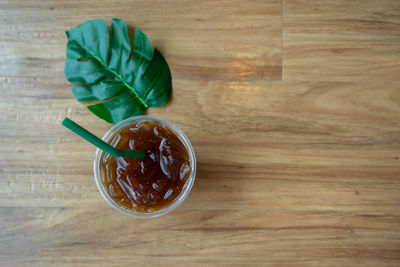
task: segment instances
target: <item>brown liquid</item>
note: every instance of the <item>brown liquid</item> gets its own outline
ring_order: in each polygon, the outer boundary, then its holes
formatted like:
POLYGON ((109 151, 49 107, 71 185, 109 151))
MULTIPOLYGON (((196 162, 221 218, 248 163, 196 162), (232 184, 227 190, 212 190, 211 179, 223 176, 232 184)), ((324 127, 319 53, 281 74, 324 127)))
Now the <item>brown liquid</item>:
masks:
POLYGON ((104 184, 110 196, 118 203, 130 209, 142 212, 154 211, 163 208, 176 198, 180 193, 191 172, 191 168, 189 159, 189 155, 184 145, 173 131, 167 127, 153 122, 139 122, 128 126, 117 133, 111 140, 110 144, 118 148, 127 149, 148 151, 146 159, 120 158, 111 157, 104 153, 101 160, 101 164, 104 174, 104 184))

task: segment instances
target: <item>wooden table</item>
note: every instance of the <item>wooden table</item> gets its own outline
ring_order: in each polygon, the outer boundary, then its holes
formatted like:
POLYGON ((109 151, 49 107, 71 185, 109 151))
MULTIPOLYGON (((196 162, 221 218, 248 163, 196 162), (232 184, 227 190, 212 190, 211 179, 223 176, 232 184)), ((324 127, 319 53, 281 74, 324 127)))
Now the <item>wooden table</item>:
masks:
POLYGON ((177 266, 236 265, 359 266, 400 266, 400 0, 329 1, 283 0, 239 0, 203 1, 185 0, 108 1, 0 0, 0 266, 47 266, 75 265, 84 266, 164 265, 177 266), (173 77, 173 100, 165 107, 148 109, 148 114, 160 116, 174 122, 188 135, 194 146, 198 161, 198 174, 192 192, 182 205, 170 214, 151 220, 134 219, 115 212, 100 196, 93 179, 92 166, 95 148, 62 127, 60 123, 66 115, 100 136, 112 126, 97 118, 74 99, 63 73, 66 41, 64 31, 90 19, 103 17, 109 24, 112 17, 121 18, 147 34, 155 47, 160 49, 169 63, 173 77))

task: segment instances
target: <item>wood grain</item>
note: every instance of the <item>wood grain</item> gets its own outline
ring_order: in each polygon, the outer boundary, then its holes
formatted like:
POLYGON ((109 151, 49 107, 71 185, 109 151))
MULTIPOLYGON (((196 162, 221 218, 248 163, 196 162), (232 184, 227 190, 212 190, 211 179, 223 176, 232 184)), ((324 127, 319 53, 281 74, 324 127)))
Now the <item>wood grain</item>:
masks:
POLYGON ((93 265, 106 263, 111 266, 118 266, 132 264, 195 265, 244 265, 248 264, 261 266, 266 264, 305 265, 316 265, 320 263, 330 263, 334 265, 369 265, 394 264, 398 263, 398 231, 399 217, 373 216, 329 212, 325 213, 283 211, 264 211, 261 216, 260 211, 252 210, 217 210, 210 208, 206 210, 178 210, 172 214, 166 215, 163 220, 156 219, 151 222, 131 219, 104 206, 101 212, 91 209, 74 208, 2 209, 2 218, 12 217, 20 219, 21 223, 17 225, 11 220, 6 220, 1 224, 6 230, 2 232, 4 242, 0 244, 1 251, 6 254, 3 259, 21 264, 30 265, 39 262, 46 265, 68 264, 93 265), (333 254, 339 257, 331 262, 333 254), (29 222, 25 221, 29 212, 29 222), (21 242, 26 242, 22 247, 21 242))
POLYGON ((348 1, 344 0, 328 1, 285 0, 283 5, 284 11, 283 21, 284 27, 284 76, 288 79, 305 80, 358 81, 372 80, 377 81, 400 80, 400 2, 391 0, 371 1, 348 1))
POLYGON ((256 35, 245 27, 269 31, 265 24, 280 21, 279 1, 221 2, 239 7, 224 9, 222 4, 208 1, 196 8, 195 2, 171 1, 129 1, 130 11, 119 6, 120 2, 96 1, 91 9, 83 3, 76 9, 76 2, 55 1, 0 1, 0 55, 0 266, 155 266, 393 266, 400 265, 400 86, 396 75, 398 38, 400 12, 395 1, 384 0, 382 5, 375 1, 357 1, 347 6, 345 1, 284 1, 283 12, 283 60, 284 80, 267 66, 280 66, 280 59, 271 65, 265 63, 279 54, 279 46, 269 46, 281 37, 280 31, 272 36, 256 35), (162 46, 173 71, 173 100, 164 107, 149 109, 148 114, 160 116, 173 122, 185 132, 194 145, 198 162, 198 174, 192 191, 182 205, 170 214, 150 220, 132 219, 113 210, 100 196, 93 179, 92 164, 95 148, 63 128, 60 123, 66 115, 101 137, 111 126, 97 118, 73 98, 63 72, 65 45, 64 30, 89 18, 85 14, 110 18, 119 14, 129 17, 130 25, 143 25, 150 38, 162 46), (199 54, 194 53, 190 44, 176 41, 213 36, 213 28, 225 28, 213 40, 229 40, 230 45, 253 55, 251 64, 263 66, 255 76, 236 77, 237 73, 246 72, 246 64, 234 66, 221 64, 235 57, 206 49, 214 42, 205 40, 198 46, 199 54), (350 49, 347 54, 328 56, 340 43, 350 49), (241 15, 250 23, 237 23, 226 14, 241 15), (368 17, 383 19, 369 28, 365 21, 368 17), (242 40, 261 41, 253 48, 243 46, 242 40), (197 16, 209 18, 201 24, 191 19, 197 16), (184 22, 177 31, 169 29, 178 22, 184 22), (229 27, 245 36, 233 36, 229 27), (188 57, 176 55, 186 48, 188 57), (156 4, 163 8, 150 13, 156 4), (311 19, 316 19, 321 23, 313 25, 311 19), (356 43, 369 49, 357 49, 356 43), (346 23, 337 18, 348 18, 346 23), (255 58, 262 53, 266 58, 255 58))
POLYGON ((147 34, 153 45, 161 51, 170 65, 174 78, 202 79, 206 78, 221 79, 281 79, 281 0, 254 0, 250 5, 244 0, 205 1, 183 0, 165 1, 161 0, 141 1, 50 1, 1 0, 0 5, 0 15, 1 19, 0 32, 3 41, 0 51, 0 76, 40 76, 49 77, 55 72, 62 73, 65 61, 65 50, 66 42, 65 31, 89 19, 102 18, 109 24, 114 17, 124 19, 130 27, 136 27, 147 34))

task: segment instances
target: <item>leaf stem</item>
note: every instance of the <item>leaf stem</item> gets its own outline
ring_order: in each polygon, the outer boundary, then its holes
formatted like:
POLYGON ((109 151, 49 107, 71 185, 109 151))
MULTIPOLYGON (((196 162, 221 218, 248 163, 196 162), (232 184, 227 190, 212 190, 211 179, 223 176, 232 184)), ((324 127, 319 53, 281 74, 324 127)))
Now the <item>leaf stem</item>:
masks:
POLYGON ((107 70, 115 75, 122 81, 124 85, 130 89, 130 90, 134 92, 135 95, 141 103, 142 104, 143 104, 145 108, 148 108, 147 102, 146 104, 144 101, 139 95, 134 88, 135 87, 130 86, 120 75, 111 69, 107 68, 107 70))
POLYGON ((113 74, 119 79, 120 79, 125 86, 133 92, 140 102, 145 108, 149 108, 147 104, 140 96, 136 91, 133 86, 129 85, 122 77, 122 76, 113 70, 108 67, 103 61, 103 60, 94 54, 91 50, 86 47, 85 47, 90 53, 105 69, 113 74))

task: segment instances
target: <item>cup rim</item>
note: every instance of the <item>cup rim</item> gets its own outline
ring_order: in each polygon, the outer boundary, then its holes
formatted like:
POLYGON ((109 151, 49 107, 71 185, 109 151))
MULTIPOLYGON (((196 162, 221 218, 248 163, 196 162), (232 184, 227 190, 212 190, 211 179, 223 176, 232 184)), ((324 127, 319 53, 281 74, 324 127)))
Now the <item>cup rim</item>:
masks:
POLYGON ((141 115, 128 118, 118 123, 109 129, 103 137, 102 140, 108 142, 118 131, 132 123, 146 121, 155 122, 166 126, 171 129, 185 146, 189 154, 189 160, 191 164, 191 173, 180 193, 170 204, 163 208, 152 212, 140 212, 126 208, 115 201, 111 197, 108 193, 102 181, 103 177, 100 161, 104 152, 97 147, 93 163, 94 177, 98 190, 106 202, 113 208, 126 215, 137 218, 154 218, 169 213, 180 205, 191 191, 196 175, 196 159, 193 147, 188 138, 183 132, 182 130, 167 120, 155 116, 145 115, 141 115))

